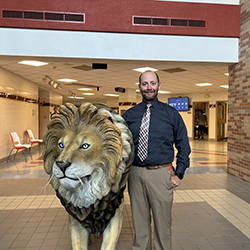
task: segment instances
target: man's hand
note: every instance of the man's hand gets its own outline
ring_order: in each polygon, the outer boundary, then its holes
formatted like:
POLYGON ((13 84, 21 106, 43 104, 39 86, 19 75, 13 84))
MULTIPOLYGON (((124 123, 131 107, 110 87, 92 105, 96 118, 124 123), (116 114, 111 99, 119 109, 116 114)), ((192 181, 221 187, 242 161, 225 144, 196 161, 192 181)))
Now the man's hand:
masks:
POLYGON ((171 177, 171 185, 172 183, 173 187, 177 187, 181 185, 181 180, 177 177, 179 176, 174 175, 172 176, 171 177))

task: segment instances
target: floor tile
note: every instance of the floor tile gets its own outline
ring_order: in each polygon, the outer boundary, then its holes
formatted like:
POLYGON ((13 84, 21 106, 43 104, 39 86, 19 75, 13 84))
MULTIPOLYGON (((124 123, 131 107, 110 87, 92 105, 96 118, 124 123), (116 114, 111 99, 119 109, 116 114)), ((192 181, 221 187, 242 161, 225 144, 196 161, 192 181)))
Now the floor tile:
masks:
MULTIPOLYGON (((174 193, 173 216, 173 250, 192 250, 197 249, 204 250, 227 249, 231 250, 250 249, 250 184, 226 173, 227 151, 227 143, 203 140, 195 141, 190 140, 192 151, 190 159, 191 165, 187 171, 181 186, 174 193)), ((71 249, 71 245, 68 230, 68 215, 57 198, 51 186, 47 185, 49 178, 43 170, 41 154, 33 147, 32 152, 32 161, 24 162, 22 157, 18 155, 15 160, 0 164, 0 250, 24 249, 29 250, 39 249, 58 250, 71 249)), ((134 231, 132 225, 129 196, 126 189, 123 214, 124 216, 122 229, 117 246, 117 250, 126 250, 131 249, 134 231)), ((96 250, 100 248, 101 240, 91 236, 90 250, 96 250)))

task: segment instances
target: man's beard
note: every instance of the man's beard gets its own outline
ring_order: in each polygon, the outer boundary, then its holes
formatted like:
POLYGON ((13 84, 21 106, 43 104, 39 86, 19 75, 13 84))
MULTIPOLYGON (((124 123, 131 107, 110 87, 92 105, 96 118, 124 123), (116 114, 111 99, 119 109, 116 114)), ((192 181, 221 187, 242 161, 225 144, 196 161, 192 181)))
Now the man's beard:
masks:
POLYGON ((151 91, 145 91, 141 92, 143 98, 146 102, 150 102, 154 101, 157 97, 158 93, 158 88, 157 90, 151 91), (154 93, 153 95, 147 96, 147 93, 154 93))

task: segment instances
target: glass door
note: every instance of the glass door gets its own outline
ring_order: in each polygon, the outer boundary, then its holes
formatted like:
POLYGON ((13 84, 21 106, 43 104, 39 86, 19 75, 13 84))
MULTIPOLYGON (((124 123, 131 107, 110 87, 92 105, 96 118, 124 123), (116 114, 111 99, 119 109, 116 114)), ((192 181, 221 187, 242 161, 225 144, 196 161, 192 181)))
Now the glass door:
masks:
POLYGON ((227 137, 226 134, 227 115, 227 102, 217 102, 217 140, 223 140, 227 137))
POLYGON ((196 139, 201 140, 205 139, 206 141, 208 138, 208 113, 209 115, 208 108, 208 103, 206 102, 196 102, 198 103, 193 103, 194 107, 194 129, 194 134, 193 138, 196 139))

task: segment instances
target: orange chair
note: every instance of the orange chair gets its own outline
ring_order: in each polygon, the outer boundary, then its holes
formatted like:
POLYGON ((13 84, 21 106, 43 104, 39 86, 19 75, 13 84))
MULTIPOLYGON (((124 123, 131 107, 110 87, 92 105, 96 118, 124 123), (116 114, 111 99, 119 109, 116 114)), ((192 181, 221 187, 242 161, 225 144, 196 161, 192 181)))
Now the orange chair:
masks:
POLYGON ((32 160, 32 157, 30 151, 31 145, 29 144, 21 144, 18 134, 15 132, 11 132, 10 135, 12 142, 12 144, 13 148, 11 150, 7 159, 7 163, 8 161, 10 156, 14 148, 15 149, 17 150, 14 157, 15 160, 16 155, 19 150, 19 149, 23 149, 23 153, 25 158, 25 162, 27 161, 25 153, 25 150, 29 149, 29 153, 32 160))
POLYGON ((31 147, 34 143, 38 143, 39 149, 39 154, 40 152, 40 144, 44 141, 41 139, 35 139, 33 133, 31 129, 27 129, 26 131, 28 135, 29 142, 31 143, 31 147))

